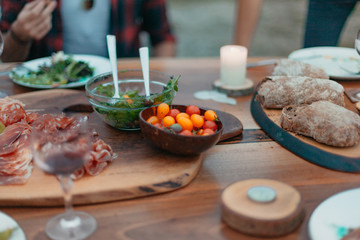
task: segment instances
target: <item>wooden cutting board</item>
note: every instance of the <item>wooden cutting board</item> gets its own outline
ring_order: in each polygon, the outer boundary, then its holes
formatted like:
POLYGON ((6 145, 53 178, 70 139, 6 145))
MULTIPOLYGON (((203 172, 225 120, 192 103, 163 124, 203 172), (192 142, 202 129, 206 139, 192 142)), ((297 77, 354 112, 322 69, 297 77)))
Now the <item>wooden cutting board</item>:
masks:
MULTIPOLYGON (((355 145, 357 146, 343 148, 339 147, 334 147, 319 143, 311 138, 285 131, 281 128, 280 123, 281 110, 270 109, 266 109, 261 106, 260 102, 256 100, 257 93, 255 93, 251 103, 251 112, 254 118, 264 131, 272 137, 276 141, 284 147, 306 160, 318 165, 335 170, 349 172, 360 172, 360 144, 355 145)), ((346 108, 355 112, 357 111, 353 103, 347 98, 345 98, 346 108)))
MULTIPOLYGON (((111 145, 117 156, 110 165, 98 176, 86 176, 75 182, 73 188, 73 203, 78 205, 104 202, 134 198, 168 192, 181 188, 189 184, 196 176, 202 164, 203 155, 191 156, 177 156, 155 148, 143 138, 141 131, 120 131, 105 124, 96 114, 92 113, 90 117, 90 124, 104 141, 111 145)), ((63 206, 62 194, 59 183, 54 176, 45 174, 34 165, 34 170, 28 182, 23 185, 0 186, 0 206, 63 206)), ((84 91, 59 89, 39 91, 13 96, 26 104, 25 109, 31 109, 43 113, 59 113, 63 111, 77 111, 90 110, 84 91)), ((230 123, 222 140, 241 133, 242 129, 241 122, 229 114, 223 113, 220 117, 230 123)))

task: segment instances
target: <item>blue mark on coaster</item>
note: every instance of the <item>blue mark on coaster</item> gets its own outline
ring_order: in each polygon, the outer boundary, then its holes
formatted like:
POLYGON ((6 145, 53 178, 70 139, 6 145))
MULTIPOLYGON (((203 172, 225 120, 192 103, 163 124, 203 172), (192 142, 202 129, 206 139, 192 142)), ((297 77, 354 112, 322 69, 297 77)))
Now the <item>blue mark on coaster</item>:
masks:
POLYGON ((265 186, 255 186, 253 187, 252 187, 248 190, 247 195, 249 199, 255 202, 262 203, 268 203, 274 201, 276 197, 276 191, 272 188, 265 186))

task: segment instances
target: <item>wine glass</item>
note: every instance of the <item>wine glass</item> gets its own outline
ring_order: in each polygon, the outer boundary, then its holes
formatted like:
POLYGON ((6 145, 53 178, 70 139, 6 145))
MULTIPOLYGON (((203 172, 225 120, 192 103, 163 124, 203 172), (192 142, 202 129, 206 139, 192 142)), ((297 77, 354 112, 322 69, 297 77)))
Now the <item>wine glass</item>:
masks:
POLYGON ((49 220, 46 225, 46 232, 49 237, 53 239, 84 239, 93 233, 97 226, 95 218, 85 212, 73 211, 71 198, 72 200, 71 190, 73 183, 71 176, 74 172, 82 168, 89 156, 93 141, 91 133, 87 127, 87 117, 78 117, 68 126, 64 129, 59 129, 46 123, 50 121, 45 121, 41 117, 32 124, 31 145, 33 155, 36 165, 46 173, 56 175, 60 183, 63 193, 65 205, 65 212, 54 217, 49 220))
POLYGON ((0 30, 0 56, 1 56, 3 51, 4 45, 4 41, 3 36, 0 30))
POLYGON ((356 36, 355 41, 355 48, 358 54, 360 55, 360 30, 359 30, 356 36))
MULTIPOLYGON (((3 51, 4 45, 3 35, 2 34, 0 30, 0 56, 1 56, 3 51)), ((8 94, 6 92, 2 91, 0 91, 0 98, 6 97, 8 94)))

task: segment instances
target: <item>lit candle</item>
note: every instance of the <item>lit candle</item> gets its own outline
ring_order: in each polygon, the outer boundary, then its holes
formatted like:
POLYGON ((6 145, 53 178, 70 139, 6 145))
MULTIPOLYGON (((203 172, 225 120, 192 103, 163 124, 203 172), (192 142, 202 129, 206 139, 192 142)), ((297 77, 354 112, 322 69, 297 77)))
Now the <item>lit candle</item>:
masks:
POLYGON ((225 86, 238 87, 244 84, 246 79, 246 67, 247 55, 248 51, 246 47, 235 45, 227 45, 220 48, 220 56, 221 68, 220 72, 221 76, 221 84, 225 86))

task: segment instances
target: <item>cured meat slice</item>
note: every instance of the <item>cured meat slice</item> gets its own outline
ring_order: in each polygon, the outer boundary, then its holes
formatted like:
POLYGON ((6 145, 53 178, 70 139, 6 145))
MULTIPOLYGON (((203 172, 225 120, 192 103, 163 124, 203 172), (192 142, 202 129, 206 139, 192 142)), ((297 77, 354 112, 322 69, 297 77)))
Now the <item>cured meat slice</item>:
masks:
POLYGON ((30 127, 27 123, 21 122, 20 123, 16 123, 9 126, 0 134, 0 156, 6 155, 11 153, 15 151, 17 149, 21 148, 26 144, 28 144, 27 139, 29 137, 30 131, 30 127), (20 136, 24 136, 22 137, 20 139, 20 136))
POLYGON ((27 169, 25 173, 26 174, 20 175, 0 175, 0 185, 20 184, 25 184, 30 177, 32 172, 32 166, 30 165, 27 169))
POLYGON ((68 117, 67 118, 64 114, 56 115, 48 114, 44 114, 37 118, 31 125, 31 126, 36 128, 39 129, 45 128, 50 131, 54 131, 58 129, 64 129, 71 124, 74 120, 74 118, 68 117))
POLYGON ((0 121, 6 126, 7 126, 20 121, 26 117, 26 113, 24 109, 24 105, 21 101, 8 97, 4 97, 6 98, 0 98, 0 121))
POLYGON ((1 167, 0 175, 15 175, 13 174, 21 175, 25 174, 28 170, 28 168, 31 163, 32 159, 32 155, 30 150, 29 147, 27 147, 14 152, 13 154, 10 154, 6 156, 0 157, 1 167))
POLYGON ((112 161, 113 157, 113 151, 111 147, 102 140, 100 139, 96 139, 98 140, 95 140, 93 145, 93 149, 91 152, 89 159, 86 164, 85 167, 86 172, 90 175, 97 175, 112 161))
POLYGON ((0 133, 0 185, 13 184, 23 184, 27 181, 31 174, 32 170, 32 156, 29 145, 29 139, 31 131, 29 126, 26 122, 22 121, 21 122, 13 124, 7 127, 1 135, 0 133))
POLYGON ((30 124, 32 123, 40 117, 41 117, 41 115, 37 113, 33 112, 26 112, 26 122, 30 124))
MULTIPOLYGON (((48 114, 40 114, 24 110, 24 105, 21 101, 8 97, 0 98, 0 120, 6 127, 4 131, 0 134, 0 185, 15 184, 24 184, 31 175, 33 166, 32 161, 33 156, 30 149, 30 136, 32 127, 40 129, 45 128, 49 131, 57 131, 63 129, 75 127, 80 123, 72 117, 67 117, 63 114, 56 115, 48 114)), ((113 160, 113 151, 111 147, 98 137, 97 133, 93 131, 95 139, 87 163, 84 167, 73 174, 74 179, 78 179, 86 174, 93 175, 97 175, 113 160)))
MULTIPOLYGON (((91 152, 90 151, 89 157, 83 169, 80 170, 73 174, 73 179, 78 179, 82 177, 86 173, 93 176, 97 175, 102 172, 105 167, 109 165, 113 158, 113 152, 112 148, 101 139, 97 137, 97 133, 93 130, 92 133, 95 137, 91 152)), ((73 118, 66 117, 65 115, 57 115, 45 114, 41 116, 35 121, 30 125, 36 129, 40 129, 44 128, 50 131, 56 131, 60 129, 66 129, 76 127, 78 127, 79 122, 73 118)), ((64 136, 62 137, 70 138, 70 136, 64 136)))

